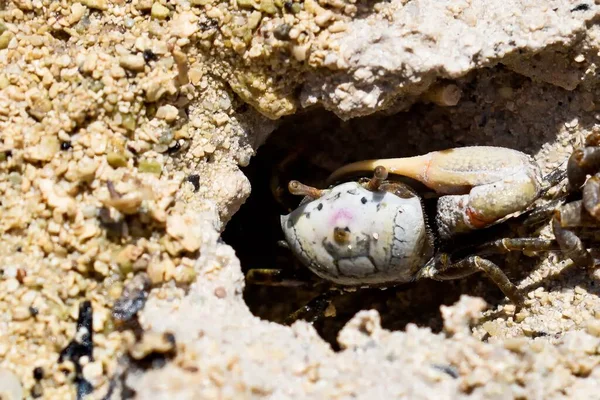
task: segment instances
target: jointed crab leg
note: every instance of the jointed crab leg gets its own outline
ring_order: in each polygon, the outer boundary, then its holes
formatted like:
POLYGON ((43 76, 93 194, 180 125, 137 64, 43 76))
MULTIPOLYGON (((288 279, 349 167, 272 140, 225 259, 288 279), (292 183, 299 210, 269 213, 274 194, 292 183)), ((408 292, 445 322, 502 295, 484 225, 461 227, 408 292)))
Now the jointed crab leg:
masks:
POLYGON ((532 229, 539 225, 547 223, 552 218, 555 213, 556 209, 563 205, 564 199, 560 198, 551 201, 541 206, 536 208, 528 215, 526 217, 521 224, 521 227, 532 229))
POLYGON ((487 275, 516 306, 523 306, 523 296, 515 285, 511 282, 503 271, 495 264, 488 260, 478 256, 472 256, 465 258, 453 263, 450 260, 450 256, 446 254, 442 254, 432 259, 420 272, 417 279, 428 278, 441 281, 462 278, 481 271, 487 275))
POLYGON ((585 147, 574 150, 567 163, 567 174, 570 192, 582 188, 582 200, 568 203, 556 210, 552 222, 552 227, 557 241, 566 255, 581 267, 591 268, 595 266, 595 260, 582 241, 571 229, 578 227, 598 227, 600 223, 600 172, 600 132, 595 131, 586 138, 585 147), (593 175, 589 180, 588 175, 593 175))
POLYGON ((592 268, 595 264, 594 258, 592 256, 587 250, 582 241, 575 233, 561 226, 561 216, 560 211, 558 211, 552 221, 552 226, 555 237, 566 257, 570 258, 577 265, 584 268, 592 268))
POLYGON ((250 269, 246 274, 245 280, 249 284, 269 286, 273 286, 296 287, 301 286, 314 285, 313 281, 299 279, 292 273, 283 269, 276 269, 258 268, 256 269, 250 269))
POLYGON ((551 189, 567 178, 567 172, 566 168, 558 167, 549 173, 543 178, 544 186, 542 190, 542 195, 546 193, 551 189))
POLYGON ((299 319, 312 323, 323 317, 334 298, 342 294, 343 293, 336 290, 327 290, 316 297, 304 306, 299 309, 288 316, 284 322, 286 325, 290 325, 294 322, 299 319))
POLYGON ((482 245, 477 247, 476 251, 479 255, 504 253, 515 251, 524 252, 529 251, 533 252, 548 251, 555 251, 561 249, 558 243, 554 240, 539 238, 505 238, 503 239, 499 239, 482 245))
MULTIPOLYGON (((246 275, 246 282, 249 284, 270 286, 293 287, 307 286, 314 287, 320 283, 326 283, 319 280, 305 280, 297 279, 294 274, 282 269, 250 269, 246 275)), ((312 323, 324 316, 327 310, 334 298, 342 294, 342 292, 333 288, 328 283, 325 289, 308 303, 292 313, 285 319, 284 324, 289 325, 299 319, 312 323)))
POLYGON ((418 279, 424 278, 428 278, 436 280, 447 280, 456 279, 468 276, 474 273, 481 271, 487 274, 490 278, 502 291, 511 301, 517 305, 522 305, 523 300, 523 296, 517 288, 508 278, 502 270, 494 262, 482 257, 492 254, 505 253, 513 251, 545 251, 558 250, 561 248, 554 240, 550 240, 539 238, 503 238, 479 246, 473 250, 477 255, 465 257, 456 262, 452 262, 450 254, 442 253, 430 260, 418 275, 418 279))
POLYGON ((583 197, 583 203, 585 208, 589 213, 592 216, 597 220, 600 221, 600 174, 596 174, 596 175, 590 178, 585 184, 582 195, 583 197))
POLYGON ((581 239, 573 232, 569 229, 576 227, 592 226, 593 227, 598 226, 599 222, 589 214, 585 208, 585 195, 584 200, 572 202, 565 205, 556 210, 552 223, 552 228, 556 239, 565 255, 572 260, 576 264, 584 268, 591 268, 595 266, 595 261, 593 257, 587 250, 581 239))

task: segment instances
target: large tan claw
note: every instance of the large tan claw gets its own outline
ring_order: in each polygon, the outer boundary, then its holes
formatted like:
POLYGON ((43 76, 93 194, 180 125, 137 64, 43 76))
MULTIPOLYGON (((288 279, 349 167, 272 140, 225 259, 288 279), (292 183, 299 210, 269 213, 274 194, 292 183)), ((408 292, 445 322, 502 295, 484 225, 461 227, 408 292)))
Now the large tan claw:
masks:
POLYGON ((472 146, 433 152, 421 156, 389 159, 366 160, 347 165, 334 172, 328 179, 328 183, 333 183, 345 175, 363 171, 373 171, 375 167, 381 166, 387 169, 389 173, 409 177, 418 181, 442 195, 452 195, 453 221, 448 221, 450 231, 462 231, 485 227, 510 214, 523 210, 538 198, 542 185, 542 178, 540 169, 530 156, 518 151, 506 148, 486 146, 472 146))
POLYGON ((432 152, 420 156, 400 158, 365 160, 346 165, 333 172, 328 179, 328 184, 332 183, 346 175, 358 172, 374 171, 377 166, 385 167, 389 173, 409 177, 419 181, 440 194, 461 194, 468 193, 472 187, 499 181, 506 177, 519 173, 529 171, 539 174, 539 168, 535 164, 528 155, 518 151, 501 147, 483 146, 472 146, 432 152), (537 168, 538 171, 530 171, 537 168))

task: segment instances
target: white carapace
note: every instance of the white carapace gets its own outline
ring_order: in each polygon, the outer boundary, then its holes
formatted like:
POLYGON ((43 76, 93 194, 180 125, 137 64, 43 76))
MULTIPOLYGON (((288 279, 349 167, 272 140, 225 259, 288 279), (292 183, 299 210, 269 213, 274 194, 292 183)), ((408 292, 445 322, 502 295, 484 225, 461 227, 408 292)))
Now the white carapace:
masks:
POLYGON ((322 196, 316 199, 306 198, 297 209, 281 218, 281 225, 287 242, 295 255, 318 276, 338 284, 357 286, 408 282, 415 279, 416 274, 433 255, 433 249, 420 198, 405 185, 395 193, 385 190, 371 191, 356 182, 347 182, 324 191, 322 196))

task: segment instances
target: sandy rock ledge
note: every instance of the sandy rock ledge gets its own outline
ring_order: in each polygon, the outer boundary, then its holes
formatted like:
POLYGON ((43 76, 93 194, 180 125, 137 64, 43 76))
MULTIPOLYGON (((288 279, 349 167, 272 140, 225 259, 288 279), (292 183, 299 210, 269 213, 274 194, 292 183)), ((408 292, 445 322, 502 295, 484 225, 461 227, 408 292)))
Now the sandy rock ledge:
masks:
MULTIPOLYGON (((174 0, 81 0, 17 0, 0 2, 0 289, 0 397, 66 399, 79 397, 160 399, 321 398, 599 398, 600 302, 594 285, 600 274, 571 271, 548 286, 538 285, 569 267, 551 254, 520 283, 530 288, 528 309, 517 313, 505 303, 486 308, 481 299, 465 296, 454 306, 441 308, 445 328, 440 334, 410 323, 404 332, 383 330, 377 311, 361 310, 337 336, 341 351, 335 353, 306 322, 287 327, 254 317, 242 298, 244 279, 238 258, 218 236, 250 195, 250 180, 241 172, 284 117, 320 105, 356 127, 375 128, 360 117, 388 115, 394 138, 419 149, 433 142, 507 144, 531 152, 547 171, 561 162, 584 135, 598 129, 599 6, 593 0, 565 1, 506 0, 502 2, 431 0, 376 2, 349 0, 174 0), (414 116, 418 122, 397 127, 393 115, 414 116), (411 111, 426 102, 432 108, 411 111)), ((347 150, 332 146, 331 153, 347 150)))

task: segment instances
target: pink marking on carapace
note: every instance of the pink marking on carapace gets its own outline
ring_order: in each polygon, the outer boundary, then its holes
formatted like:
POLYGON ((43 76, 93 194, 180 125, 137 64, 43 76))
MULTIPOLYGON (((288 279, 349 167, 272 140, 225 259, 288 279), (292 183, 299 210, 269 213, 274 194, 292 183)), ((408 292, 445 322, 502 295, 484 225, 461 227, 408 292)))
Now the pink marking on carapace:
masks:
POLYGON ((336 226, 338 225, 338 221, 342 220, 351 221, 353 218, 353 214, 351 210, 343 208, 339 209, 339 211, 338 209, 330 219, 329 224, 332 226, 336 226))

